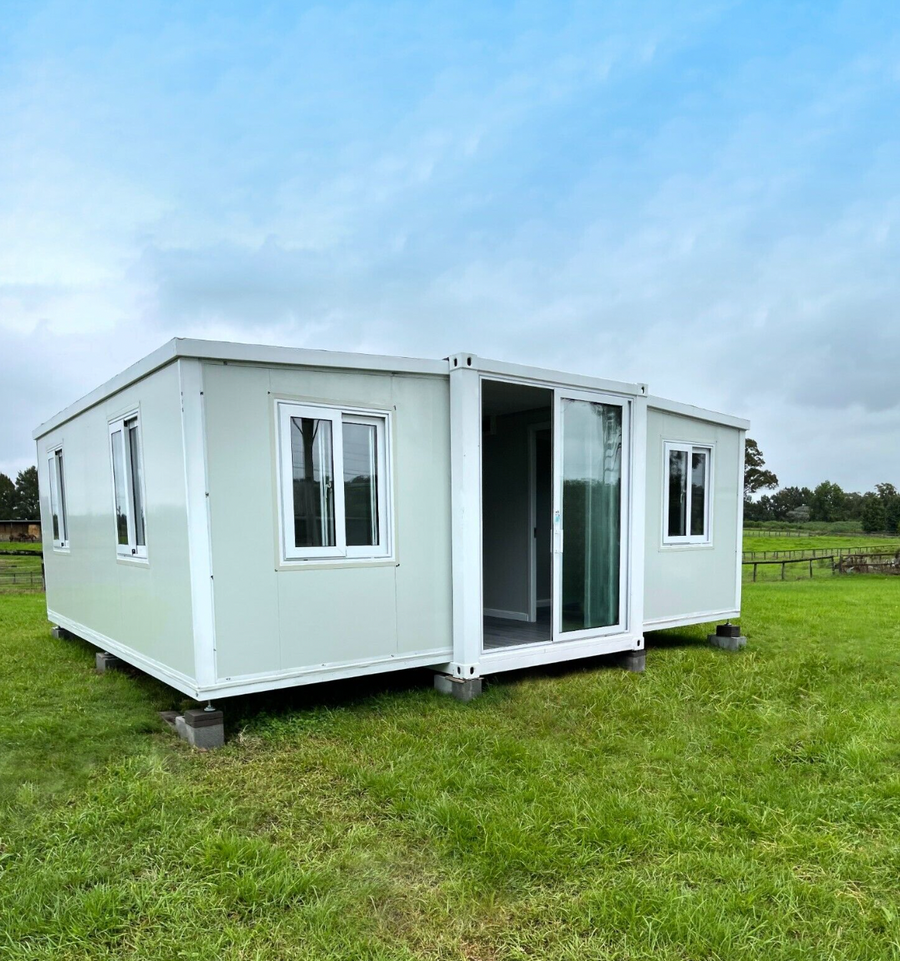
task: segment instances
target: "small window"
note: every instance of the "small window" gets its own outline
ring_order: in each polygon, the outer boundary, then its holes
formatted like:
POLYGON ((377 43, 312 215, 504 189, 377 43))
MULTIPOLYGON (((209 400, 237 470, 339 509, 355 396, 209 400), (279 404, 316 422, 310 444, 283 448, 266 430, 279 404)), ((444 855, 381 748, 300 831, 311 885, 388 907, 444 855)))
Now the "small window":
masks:
POLYGON ((136 412, 109 424, 117 547, 117 553, 123 557, 147 558, 143 465, 139 417, 136 412))
POLYGON ((49 453, 48 460, 50 488, 51 521, 54 548, 63 550, 68 549, 69 544, 65 486, 65 477, 62 446, 49 453))
POLYGON ((390 524, 387 516, 389 483, 387 472, 388 415, 281 403, 278 407, 283 550, 285 559, 387 557, 390 552, 390 524))
POLYGON ((671 443, 665 443, 664 510, 664 531, 663 542, 667 544, 685 544, 710 543, 711 509, 710 485, 712 448, 671 443))

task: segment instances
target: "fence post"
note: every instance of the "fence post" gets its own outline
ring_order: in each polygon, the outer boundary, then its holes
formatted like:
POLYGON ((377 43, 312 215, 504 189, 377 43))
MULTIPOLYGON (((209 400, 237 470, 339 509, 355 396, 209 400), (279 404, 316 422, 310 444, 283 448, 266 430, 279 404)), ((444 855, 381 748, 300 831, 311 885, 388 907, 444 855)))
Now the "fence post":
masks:
POLYGON ((781 563, 781 579, 784 580, 785 578, 785 563, 783 560, 781 563))
POLYGON ((757 563, 754 562, 753 567, 753 582, 756 582, 757 578, 757 563))
POLYGON ((813 577, 813 559, 810 559, 809 564, 810 579, 814 578, 813 577))

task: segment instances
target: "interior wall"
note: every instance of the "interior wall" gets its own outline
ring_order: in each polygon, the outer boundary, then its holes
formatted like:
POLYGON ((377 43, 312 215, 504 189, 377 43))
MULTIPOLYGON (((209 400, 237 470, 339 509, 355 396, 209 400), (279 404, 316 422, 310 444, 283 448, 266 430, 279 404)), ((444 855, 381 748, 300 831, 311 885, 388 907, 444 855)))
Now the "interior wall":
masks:
POLYGON ((552 561, 551 552, 552 530, 552 436, 550 428, 536 432, 535 438, 536 442, 535 456, 536 462, 536 518, 537 534, 535 538, 537 607, 550 606, 552 591, 552 561))
MULTIPOLYGON (((528 411, 497 415, 492 418, 492 431, 482 434, 483 588, 483 604, 485 613, 527 619, 529 615, 529 557, 532 535, 529 504, 529 476, 530 472, 528 430, 529 425, 551 422, 550 406, 528 411)), ((549 533, 550 515, 547 511, 547 560, 549 564, 549 533)))

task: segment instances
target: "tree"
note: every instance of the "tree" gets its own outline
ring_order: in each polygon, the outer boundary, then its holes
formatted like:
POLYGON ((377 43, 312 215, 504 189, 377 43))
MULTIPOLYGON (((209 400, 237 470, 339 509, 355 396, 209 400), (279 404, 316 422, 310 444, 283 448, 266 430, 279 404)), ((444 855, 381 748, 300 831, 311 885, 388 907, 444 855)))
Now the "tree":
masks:
POLYGON ((15 485, 11 479, 6 475, 0 472, 0 519, 12 519, 14 515, 16 500, 16 492, 15 485))
POLYGON ((884 506, 881 499, 877 494, 871 492, 863 495, 862 526, 865 533, 879 533, 884 531, 886 526, 886 519, 884 506))
POLYGON ((810 505, 810 516, 812 520, 829 522, 844 519, 845 493, 838 485, 829 481, 823 481, 814 490, 810 505))
POLYGON ((812 493, 808 488, 786 487, 776 492, 771 498, 772 517, 777 520, 785 520, 790 512, 809 505, 812 499, 812 493))
POLYGON ((745 444, 744 489, 745 497, 749 497, 763 489, 772 489, 778 486, 778 478, 773 472, 764 468, 765 462, 763 455, 755 439, 747 438, 745 444))
POLYGON ((885 516, 884 530, 892 533, 897 531, 900 524, 900 493, 891 483, 880 483, 875 485, 875 491, 883 507, 885 516))
POLYGON ((15 491, 16 501, 14 510, 15 518, 33 520, 39 518, 40 512, 38 477, 37 468, 33 466, 18 472, 15 484, 15 491))

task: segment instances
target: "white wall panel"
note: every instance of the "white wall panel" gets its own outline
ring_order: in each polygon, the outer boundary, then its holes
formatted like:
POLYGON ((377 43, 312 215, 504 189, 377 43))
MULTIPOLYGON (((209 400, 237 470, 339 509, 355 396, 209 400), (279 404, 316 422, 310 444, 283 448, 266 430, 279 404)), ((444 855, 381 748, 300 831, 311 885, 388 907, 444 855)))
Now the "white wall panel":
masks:
POLYGON ((48 609, 188 677, 194 677, 194 663, 180 399, 177 369, 172 363, 83 412, 36 441, 40 478, 48 609), (117 558, 108 425, 110 419, 139 405, 140 425, 143 454, 148 563, 141 563, 117 558), (62 442, 71 548, 66 553, 53 550, 47 496, 49 484, 46 450, 62 442))
POLYGON ((645 624, 652 630, 652 622, 663 619, 687 618, 691 615, 735 610, 739 605, 736 589, 736 566, 739 562, 741 546, 737 537, 738 512, 743 494, 743 477, 740 456, 742 432, 738 429, 651 408, 648 413, 647 446, 647 503, 645 541, 645 624), (713 446, 713 483, 712 540, 709 545, 663 545, 664 444, 667 440, 713 446))
POLYGON ((325 664, 381 658, 427 650, 451 650, 449 422, 449 386, 446 378, 390 373, 258 367, 209 363, 204 368, 218 675, 222 679, 289 671, 325 664), (389 562, 341 561, 337 566, 312 562, 286 566, 280 560, 274 405, 277 398, 348 407, 388 409, 392 417, 395 559, 389 562))

